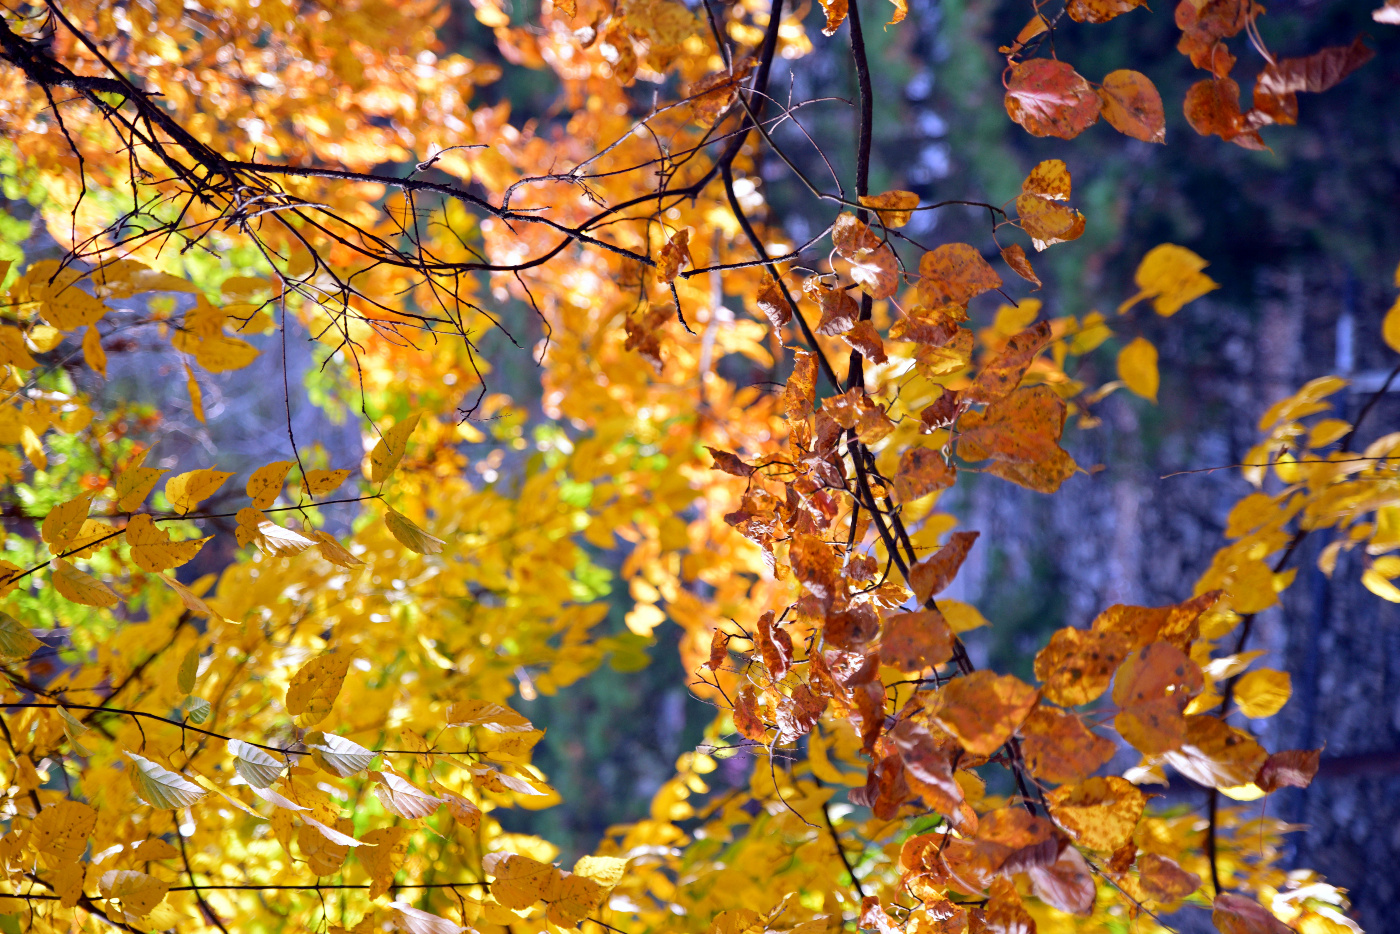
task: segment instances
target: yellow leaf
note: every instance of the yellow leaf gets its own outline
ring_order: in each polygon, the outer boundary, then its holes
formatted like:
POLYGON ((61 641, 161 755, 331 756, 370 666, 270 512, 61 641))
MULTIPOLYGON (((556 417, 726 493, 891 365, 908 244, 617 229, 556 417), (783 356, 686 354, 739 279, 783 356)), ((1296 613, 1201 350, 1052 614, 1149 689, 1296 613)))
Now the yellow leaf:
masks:
POLYGON ((1393 603, 1400 603, 1400 588, 1372 568, 1364 570, 1361 579, 1362 584, 1375 595, 1393 603))
POLYGON ((199 365, 209 372, 224 372, 244 368, 253 362, 259 353, 256 347, 240 339, 220 334, 199 341, 195 347, 194 356, 199 365))
POLYGON ((185 514, 192 512, 201 502, 211 496, 233 473, 212 469, 199 469, 177 475, 169 479, 165 487, 165 494, 171 505, 176 511, 185 514))
POLYGON ((884 226, 899 228, 909 223, 914 209, 918 206, 919 196, 913 192, 901 190, 894 190, 873 196, 860 196, 859 200, 862 205, 875 211, 884 226))
POLYGON ((312 530, 309 535, 315 542, 318 550, 323 558, 331 563, 341 567, 348 568, 362 566, 366 563, 341 545, 339 541, 322 530, 312 530))
POLYGON ((339 487, 349 475, 351 471, 346 469, 338 470, 328 470, 314 469, 307 472, 305 478, 306 491, 313 496, 319 496, 333 491, 339 487))
POLYGON ((491 894, 499 904, 507 908, 522 910, 529 907, 542 898, 557 879, 559 871, 553 866, 513 853, 491 853, 486 856, 483 862, 484 871, 496 877, 490 889, 491 894))
POLYGON ((114 483, 118 509, 123 512, 132 512, 141 505, 161 475, 168 471, 161 469, 141 467, 148 452, 142 452, 127 469, 117 476, 114 483))
POLYGON ((126 528, 126 538, 130 547, 132 560, 139 567, 152 573, 159 573, 172 568, 184 565, 198 553, 208 538, 177 542, 171 541, 169 534, 155 526, 151 517, 145 513, 132 516, 126 528))
POLYGON ((66 599, 83 605, 97 607, 108 607, 117 603, 121 598, 105 584, 93 578, 62 559, 56 559, 53 563, 51 582, 55 589, 66 599))
POLYGON ((53 857, 60 862, 70 862, 78 860, 83 854, 87 846, 88 839, 95 826, 97 815, 96 810, 87 804, 70 800, 63 800, 46 807, 37 817, 31 827, 35 847, 41 852, 53 857))
MULTIPOLYGON (((1022 193, 1029 194, 1056 201, 1067 201, 1071 194, 1072 180, 1066 164, 1060 159, 1050 159, 1038 163, 1023 182, 1022 193)), ((1043 31, 1043 20, 1040 29, 1043 31)))
POLYGON ((630 860, 623 858, 599 856, 583 856, 576 863, 572 870, 575 875, 587 877, 607 887, 613 887, 621 881, 630 860))
POLYGON ((1240 677, 1233 694, 1242 714, 1251 719, 1266 718, 1278 712, 1286 703, 1291 695, 1291 676, 1286 672, 1269 669, 1260 669, 1246 673, 1240 677))
POLYGON ((293 530, 275 524, 259 511, 251 507, 243 507, 236 515, 235 535, 240 545, 253 544, 268 555, 298 554, 315 544, 311 539, 293 530))
POLYGON ((73 331, 81 327, 92 325, 102 318, 108 309, 101 301, 71 283, 65 285, 62 276, 46 289, 40 313, 51 325, 63 331, 73 331))
POLYGON ((963 602, 945 599, 938 602, 939 608, 954 633, 962 633, 989 624, 985 618, 976 607, 963 602))
POLYGON ((170 888, 170 883, 144 873, 131 870, 112 870, 102 874, 99 880, 99 890, 103 897, 120 901, 123 912, 136 917, 148 916, 165 898, 170 888))
POLYGON ((421 416, 416 412, 395 425, 381 437, 371 452, 370 459, 371 463, 370 480, 378 484, 386 479, 403 458, 409 437, 419 423, 421 416))
POLYGON ((255 508, 261 510, 269 508, 274 504, 281 491, 287 474, 293 465, 293 461, 275 461, 259 468, 251 475, 246 488, 247 495, 252 499, 255 508))
POLYGON ((202 402, 202 392, 191 368, 185 363, 187 390, 190 397, 192 413, 201 424, 206 424, 206 418, 202 402))
POLYGON ((90 326, 86 329, 82 342, 82 350, 85 361, 90 368, 101 375, 105 379, 107 375, 107 357, 101 343, 101 335, 95 326, 90 326))
POLYGON ((158 577, 173 590, 180 598, 182 603, 190 612, 205 616, 211 619, 220 620, 225 619, 218 611, 214 609, 193 591, 174 578, 167 575, 162 574, 158 577))
POLYGON ((1144 810, 1147 798, 1133 784, 1117 776, 1090 778, 1076 785, 1063 785, 1047 794, 1046 801, 1052 818, 1082 845, 1095 850, 1111 853, 1130 839, 1144 810))
POLYGON ((55 328, 44 325, 39 325, 32 328, 27 335, 28 342, 37 352, 45 353, 55 348, 64 338, 63 332, 55 328))
POLYGON ((439 554, 446 544, 444 540, 439 539, 427 533, 410 520, 390 507, 386 507, 384 521, 393 536, 402 544, 411 550, 420 554, 439 554))
POLYGON ((1123 348, 1118 355, 1117 364, 1118 374, 1129 390, 1156 403, 1159 385, 1158 354, 1155 346, 1142 337, 1138 337, 1123 348))
POLYGON ((1382 335, 1385 342, 1391 349, 1400 352, 1400 296, 1395 301, 1386 314, 1382 326, 1382 335))
POLYGON ((1038 700, 1038 692, 1012 675, 1000 675, 984 670, 956 678, 935 695, 937 708, 933 713, 940 725, 953 734, 967 751, 975 755, 991 755, 1007 741, 1038 700))
POLYGON ((87 864, 76 861, 62 863, 49 874, 48 881, 59 896, 61 906, 66 909, 75 908, 83 894, 83 884, 85 880, 87 864))
POLYGON ((177 686, 182 693, 188 694, 192 692, 195 686, 200 654, 199 649, 196 645, 190 649, 182 659, 177 675, 177 686))
POLYGON ((40 530, 42 541, 52 546, 51 550, 56 553, 66 550, 67 544, 78 537, 88 514, 94 493, 87 492, 52 508, 42 523, 40 530))
POLYGON ((1161 244, 1148 252, 1137 269, 1135 280, 1141 291, 1118 307, 1120 315, 1142 299, 1151 298, 1156 314, 1169 317, 1186 304, 1220 286, 1202 272, 1208 263, 1190 250, 1173 244, 1161 244))
POLYGON ((0 326, 0 366, 9 365, 24 369, 31 369, 38 365, 25 345, 23 333, 16 328, 8 326, 0 326))
POLYGON ((371 881, 369 897, 375 899, 388 892, 393 883, 395 873, 402 867, 407 847, 408 828, 399 826, 374 829, 362 834, 361 841, 367 845, 357 851, 358 857, 371 881))
POLYGON ((332 652, 312 659, 304 664, 291 679, 286 696, 286 708, 289 714, 299 717, 300 724, 306 728, 318 723, 328 715, 340 691, 351 660, 348 654, 332 652))

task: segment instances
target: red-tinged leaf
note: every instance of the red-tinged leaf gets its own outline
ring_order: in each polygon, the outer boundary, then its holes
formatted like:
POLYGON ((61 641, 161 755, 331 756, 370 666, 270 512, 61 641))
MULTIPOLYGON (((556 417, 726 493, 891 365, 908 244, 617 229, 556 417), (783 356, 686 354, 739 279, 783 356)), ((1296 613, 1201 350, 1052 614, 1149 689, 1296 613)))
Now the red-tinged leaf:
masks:
POLYGON ((1043 284, 1035 272, 1022 247, 1017 243, 1001 250, 1002 258, 1015 273, 1022 278, 1034 284, 1035 290, 1039 290, 1043 284))
POLYGON ((920 603, 924 603, 947 587, 953 580, 980 533, 973 531, 954 532, 947 542, 933 555, 910 568, 910 585, 920 603))
POLYGON ((1213 905, 1212 921, 1220 934, 1291 934, 1291 929, 1257 902, 1242 895, 1227 892, 1216 895, 1213 905))
POLYGON ((728 646, 731 636, 722 630, 716 629, 712 637, 709 657, 704 666, 713 671, 717 671, 728 662, 728 646))
POLYGON ((789 696, 780 695, 778 699, 776 717, 780 732, 779 743, 784 745, 792 743, 810 732, 828 704, 827 698, 814 692, 810 686, 804 683, 798 685, 789 696))
POLYGON ((865 896, 862 902, 859 924, 860 929, 871 929, 877 931, 881 934, 901 934, 902 930, 900 926, 895 924, 881 906, 877 896, 865 896))
POLYGON ((1143 889, 1157 901, 1167 903, 1177 901, 1197 891, 1201 884, 1200 876, 1182 869, 1173 859, 1151 853, 1144 853, 1139 858, 1140 883, 1143 889))
POLYGON ((1319 768, 1321 749, 1315 750, 1287 750, 1270 754, 1260 769, 1254 781, 1264 792, 1269 793, 1284 787, 1305 788, 1310 785, 1319 768))
POLYGON ((791 668, 793 656, 793 645, 790 635, 783 629, 775 624, 775 615, 771 610, 763 614, 757 623, 758 634, 757 643, 765 666, 774 682, 782 680, 791 668))
POLYGON ((1100 23, 1109 21, 1117 16, 1135 9, 1143 4, 1145 0, 1067 0, 1066 12, 1072 20, 1077 22, 1100 23))
POLYGON ((1132 70, 1117 70, 1106 76, 1098 92, 1103 105, 1102 112, 1104 119, 1121 133, 1146 142, 1165 143, 1165 119, 1162 101, 1158 90, 1146 76, 1132 70))
POLYGON ((1077 849, 1067 845, 1060 853, 1055 863, 1047 867, 1032 867, 1029 872, 1033 893, 1049 905, 1061 911, 1080 916, 1087 916, 1092 913, 1096 892, 1096 885, 1087 865, 1077 849))
POLYGON ((1203 79, 1191 86, 1185 98, 1184 111, 1190 125, 1200 136, 1215 135, 1249 149, 1263 149, 1264 145, 1257 131, 1248 129, 1239 107, 1239 86, 1230 78, 1203 79))
POLYGON ((1067 63, 1052 59, 1032 59, 1011 66, 1006 82, 1005 106, 1009 116, 1033 135, 1072 139, 1099 120, 1101 102, 1086 80, 1067 63))
POLYGON ((936 610, 920 610, 890 616, 885 623, 880 645, 881 662, 904 671, 917 671, 942 664, 952 658, 953 634, 942 614, 936 610))
POLYGON ((925 434, 950 425, 967 409, 967 405, 961 398, 959 391, 945 388, 941 396, 933 403, 923 409, 920 414, 921 429, 925 434))
POLYGON ((759 712, 756 691, 752 684, 745 683, 738 691, 733 711, 733 717, 736 728, 745 738, 758 743, 764 743, 767 731, 759 712))
POLYGON ((711 447, 707 447, 715 462, 711 469, 718 470, 735 476, 747 478, 753 475, 756 468, 745 463, 735 454, 711 447))
POLYGON ((1306 57, 1285 59, 1265 66, 1257 80, 1257 87, 1269 95, 1282 95, 1300 92, 1323 92, 1335 86, 1376 55, 1358 36, 1351 45, 1327 48, 1306 57))

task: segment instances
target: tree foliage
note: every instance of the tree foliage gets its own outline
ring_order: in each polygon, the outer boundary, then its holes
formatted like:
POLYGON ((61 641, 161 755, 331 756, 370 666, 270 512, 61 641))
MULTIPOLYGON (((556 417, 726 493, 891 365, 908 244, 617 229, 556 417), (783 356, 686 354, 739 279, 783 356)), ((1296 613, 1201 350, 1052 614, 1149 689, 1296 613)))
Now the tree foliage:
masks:
MULTIPOLYGON (((1048 317, 1037 298, 1009 299, 1008 272, 1039 290, 1033 256, 1086 230, 1066 160, 1046 160, 984 212, 986 239, 927 247, 901 231, 915 213, 952 207, 869 187, 873 95, 859 3, 831 0, 810 24, 782 2, 693 6, 670 0, 556 1, 520 22, 493 0, 474 3, 510 63, 552 71, 561 89, 556 112, 523 122, 477 95, 501 73, 437 47, 438 4, 388 0, 325 8, 274 0, 175 5, 76 0, 5 8, 0 23, 0 111, 14 168, 69 254, 5 267, 0 469, 6 478, 3 738, 8 745, 3 911, 20 929, 534 931, 590 925, 611 930, 956 932, 1152 928, 1180 905, 1209 906, 1222 932, 1347 928, 1343 893, 1275 863, 1284 823, 1244 804, 1312 780, 1318 751, 1264 749, 1245 726, 1288 701, 1288 675, 1253 666, 1252 621, 1287 594, 1297 545, 1314 530, 1336 530, 1323 569, 1345 548, 1371 556, 1362 581, 1380 598, 1400 602, 1394 433, 1357 448, 1360 423, 1329 415, 1341 378, 1316 379, 1270 409, 1242 472, 1257 490, 1237 503, 1210 569, 1169 607, 1108 606, 1087 629, 1059 629, 1034 659, 1035 682, 975 667, 960 636, 989 621, 945 594, 978 540, 938 504, 962 478, 979 474, 1051 495, 1084 469, 1063 446, 1066 425, 1092 430, 1101 401, 1119 389, 1156 401, 1158 356, 1137 322, 1167 316, 1217 287, 1202 256, 1168 243, 1146 254, 1115 316, 1048 317), (558 802, 530 753, 544 730, 510 707, 516 693, 556 693, 611 657, 625 668, 666 621, 679 626, 692 689, 719 709, 703 747, 682 756, 643 820, 616 828, 566 871, 549 841, 503 830, 502 810, 558 802), (149 465, 140 414, 101 388, 111 360, 138 334, 163 342, 182 364, 171 394, 203 422, 202 383, 280 352, 304 328, 365 422, 363 462, 333 463, 288 420, 285 456, 243 473, 149 465), (859 89, 851 138, 812 142, 855 149, 855 178, 809 178, 773 135, 825 101, 782 101, 772 71, 812 50, 844 30, 859 89), (538 369, 544 393, 539 417, 495 390, 480 340, 500 328, 538 369), (764 197, 779 175, 829 208, 828 228, 793 245, 764 197), (616 552, 633 601, 624 635, 604 635, 599 556, 616 552), (711 796, 707 776, 736 753, 753 761, 748 786, 711 796), (1149 801, 1168 778, 1208 789, 1200 809, 1149 801), (215 539, 237 556, 216 574, 179 575, 215 539), (1115 353, 1119 380, 1091 385, 1081 362, 1115 353), (348 532, 325 522, 328 505, 359 509, 348 532), (467 463, 463 442, 497 443, 487 465, 467 463), (734 379, 736 359, 773 380, 734 379)), ((1181 51, 1208 73, 1183 102, 1193 129, 1249 147, 1297 119, 1297 93, 1326 91, 1370 56, 1363 42, 1279 59, 1263 48, 1250 0, 1181 1, 1181 51), (1266 57, 1242 112, 1229 41, 1242 34, 1266 57)), ((1005 112, 1030 133, 1071 139, 1098 120, 1149 144, 1165 142, 1164 103, 1145 75, 1121 68, 1094 85, 1053 54, 1052 36, 1132 12, 1137 3, 1070 0, 1061 12, 1041 8, 1004 50, 1005 112)), ((1383 335, 1400 352, 1400 302, 1383 335)))

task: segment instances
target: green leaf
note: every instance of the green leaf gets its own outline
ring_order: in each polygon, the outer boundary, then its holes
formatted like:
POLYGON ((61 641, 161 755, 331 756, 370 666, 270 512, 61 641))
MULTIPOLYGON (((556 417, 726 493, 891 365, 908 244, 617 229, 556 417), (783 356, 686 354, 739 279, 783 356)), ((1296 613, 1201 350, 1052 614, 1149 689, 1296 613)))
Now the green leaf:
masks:
POLYGON ((186 699, 183 706, 186 714, 191 721, 196 724, 202 724, 207 720, 212 708, 210 702, 200 697, 192 695, 186 699))
POLYGON ((9 614, 0 612, 0 657, 16 659, 26 658, 39 648, 42 644, 25 626, 9 614))
POLYGON ((197 646, 190 649, 183 658, 177 676, 177 685, 181 693, 188 694, 192 692, 194 687, 198 668, 200 652, 197 646))

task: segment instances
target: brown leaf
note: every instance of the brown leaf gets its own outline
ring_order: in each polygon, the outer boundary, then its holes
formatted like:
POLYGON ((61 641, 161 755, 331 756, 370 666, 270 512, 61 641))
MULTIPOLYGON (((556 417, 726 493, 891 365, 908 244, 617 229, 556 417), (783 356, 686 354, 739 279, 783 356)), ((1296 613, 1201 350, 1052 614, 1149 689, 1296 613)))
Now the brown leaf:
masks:
POLYGON ((745 463, 735 454, 711 447, 707 447, 715 462, 711 469, 718 470, 732 475, 746 478, 752 476, 756 468, 745 463))
POLYGON ((1201 884, 1200 876, 1182 869, 1175 861, 1167 857, 1151 853, 1144 853, 1138 858, 1139 880, 1144 891, 1157 901, 1167 903, 1177 901, 1186 897, 1198 890, 1201 884))
POLYGON ((933 596, 946 589, 956 575, 975 541, 980 533, 973 531, 962 531, 953 533, 939 551, 910 568, 909 583, 920 603, 925 603, 933 596))
POLYGON ((1087 865, 1077 849, 1067 845, 1060 853, 1056 862, 1048 867, 1034 867, 1029 872, 1034 894, 1052 907, 1071 914, 1086 916, 1092 913, 1096 892, 1096 887, 1087 865))
POLYGON ((1072 20, 1078 22, 1099 23, 1106 22, 1117 16, 1135 9, 1143 4, 1144 0, 1069 0, 1066 6, 1066 12, 1072 20))
POLYGON ((1046 799, 1050 814, 1058 825, 1063 828, 1080 844, 1094 850, 1112 853, 1130 840, 1145 808, 1146 796, 1135 786, 1120 776, 1091 777, 1076 785, 1064 785, 1048 793, 1046 799))
POLYGON ((868 603, 857 603, 827 617, 824 633, 825 640, 831 646, 843 649, 859 649, 874 639, 879 631, 879 618, 873 606, 868 603))
POLYGON ((1179 604, 1150 608, 1121 605, 1111 606, 1096 617, 1091 627, 1094 631, 1120 633, 1129 639, 1131 649, 1141 649, 1156 641, 1165 641, 1186 653, 1199 635, 1199 620, 1204 613, 1218 603, 1222 593, 1218 590, 1205 593, 1179 604))
POLYGON ((1212 921, 1220 934, 1290 934, 1291 929, 1258 903, 1242 895, 1227 892, 1216 895, 1213 905, 1212 921))
POLYGON ((1005 876, 999 876, 991 882, 988 901, 985 907, 985 929, 988 934, 1036 934, 1036 925, 1034 919, 1026 909, 1014 883, 1005 876))
POLYGON ((1015 273, 1022 278, 1034 284, 1035 290, 1039 290, 1043 284, 1036 274, 1023 249, 1019 244, 1014 244, 1001 250, 1002 258, 1015 273))
POLYGON ((1036 136, 1053 136, 1071 140, 1098 120, 1101 105, 1098 97, 1085 79, 1067 63, 1052 59, 1033 59, 1011 65, 1006 81, 1005 107, 1011 119, 1036 136))
POLYGON ((736 63, 732 71, 727 70, 706 76, 688 87, 684 96, 690 98, 691 116, 693 121, 702 126, 709 126, 732 105, 742 82, 752 70, 754 63, 751 57, 736 63))
POLYGON ((1129 70, 1116 70, 1106 76, 1098 92, 1103 104, 1102 114, 1105 120, 1121 133, 1146 142, 1165 143, 1165 116, 1160 94, 1150 79, 1138 72, 1129 70))
POLYGON ((1228 141, 1232 141, 1248 149, 1264 149, 1264 145, 1257 131, 1248 129, 1239 107, 1239 88, 1236 82, 1228 78, 1217 78, 1198 81, 1189 89, 1185 98, 1184 111, 1190 125, 1200 135, 1217 135, 1228 141))
POLYGON ((964 243, 943 244, 922 256, 919 268, 920 280, 918 287, 921 300, 930 307, 945 305, 965 305, 972 298, 988 290, 998 288, 1002 283, 1001 278, 974 247, 964 243))
POLYGON ((822 6, 826 16, 826 23, 822 29, 822 33, 829 37, 835 33, 848 14, 848 0, 822 0, 822 6))
POLYGON ((937 709, 934 715, 940 725, 954 735, 968 752, 978 755, 991 755, 1005 743, 1020 725, 1038 699, 1038 692, 1013 675, 999 675, 983 669, 955 679, 936 694, 937 709))
POLYGON ((819 276, 811 276, 803 283, 803 291, 817 304, 821 311, 821 318, 816 328, 817 333, 826 336, 837 336, 853 327, 859 316, 859 306, 844 289, 830 287, 824 284, 819 276))
MULTIPOLYGON (((962 395, 965 400, 973 402, 993 402, 1006 396, 1016 389, 1025 373, 1035 358, 1050 341, 1052 334, 1050 323, 1042 321, 1010 337, 1002 351, 990 362, 986 364, 974 382, 962 395)), ((1032 196, 1027 196, 1043 204, 1050 204, 1043 199, 1032 196)))
POLYGON ((815 402, 815 387, 817 371, 817 361, 815 355, 809 352, 796 351, 794 367, 786 385, 784 393, 784 409, 789 420, 801 420, 812 414, 815 402))
POLYGON ((809 733, 827 706, 828 699, 814 692, 808 684, 802 683, 794 689, 791 696, 778 695, 776 718, 779 729, 779 744, 786 745, 809 733))
POLYGON ((1287 750, 1270 754, 1253 781, 1267 794, 1285 787, 1305 788, 1310 785, 1319 768, 1321 749, 1315 750, 1287 750))
POLYGON ((885 363, 888 359, 878 332, 870 320, 857 321, 853 326, 840 335, 842 340, 872 363, 877 365, 885 363))
POLYGON ((775 624, 775 615, 773 611, 767 611, 759 618, 757 626, 757 643, 765 666, 770 676, 775 682, 783 679, 791 668, 793 655, 793 645, 790 635, 783 629, 775 624))
POLYGON ((910 447, 901 456, 898 471, 894 479, 894 488, 901 502, 908 503, 934 492, 952 486, 956 478, 956 468, 948 463, 938 451, 923 447, 910 447))
POLYGON ((974 861, 984 861, 982 868, 991 873, 1009 876, 1038 867, 1046 867, 1055 862, 1059 847, 1053 824, 1046 819, 1032 815, 1023 807, 1015 805, 995 809, 981 818, 976 836, 974 861))
POLYGON ((1116 753, 1116 745, 1111 741, 1090 731, 1075 714, 1038 704, 1020 726, 1022 753, 1032 774, 1043 781, 1060 783, 1081 781, 1106 763, 1116 753))
POLYGON ((1350 46, 1329 47, 1306 57, 1285 59, 1266 65, 1257 78, 1257 88, 1271 95, 1282 95, 1300 92, 1323 92, 1335 86, 1371 59, 1375 53, 1362 42, 1359 35, 1350 46))
POLYGON ((894 614, 886 619, 880 645, 881 658, 884 663, 903 671, 918 671, 946 663, 953 655, 953 633, 939 610, 933 609, 894 614))
POLYGON ((1035 676, 1042 682, 1045 697, 1054 703, 1069 707, 1090 703, 1102 695, 1112 681, 1113 674, 1131 649, 1131 642, 1122 633, 1089 631, 1072 628, 1062 628, 1053 634, 1048 645, 1037 654, 1034 664, 1035 676))
POLYGON ((685 263, 692 262, 688 246, 690 228, 682 228, 673 235, 660 251, 657 260, 657 271, 662 281, 669 285, 673 283, 681 268, 685 263))
POLYGON ((765 743, 767 729, 759 713, 756 691, 752 684, 744 683, 737 693, 733 711, 733 717, 736 729, 747 739, 759 743, 765 743))
POLYGON ((956 336, 959 330, 958 323, 967 317, 965 307, 960 305, 943 305, 932 309, 917 304, 890 326, 889 339, 894 341, 919 343, 935 347, 943 346, 956 336))
POLYGON ((709 657, 704 666, 712 671, 717 671, 728 662, 728 646, 731 636, 718 628, 714 632, 712 637, 709 657))
POLYGON ((768 319, 776 332, 791 321, 793 316, 793 309, 776 281, 770 277, 765 280, 756 297, 756 302, 759 308, 768 319))
POLYGON ((920 414, 921 430, 925 433, 930 433, 938 429, 952 425, 966 408, 959 392, 945 387, 940 397, 933 403, 923 409, 920 414))
POLYGON ((1021 463, 1033 463, 1054 459, 1061 450, 1058 444, 1063 428, 1066 411, 1065 403, 1047 385, 1020 388, 989 405, 985 411, 964 413, 959 423, 960 430, 957 441, 958 454, 967 460, 976 461, 990 458, 1021 463))

